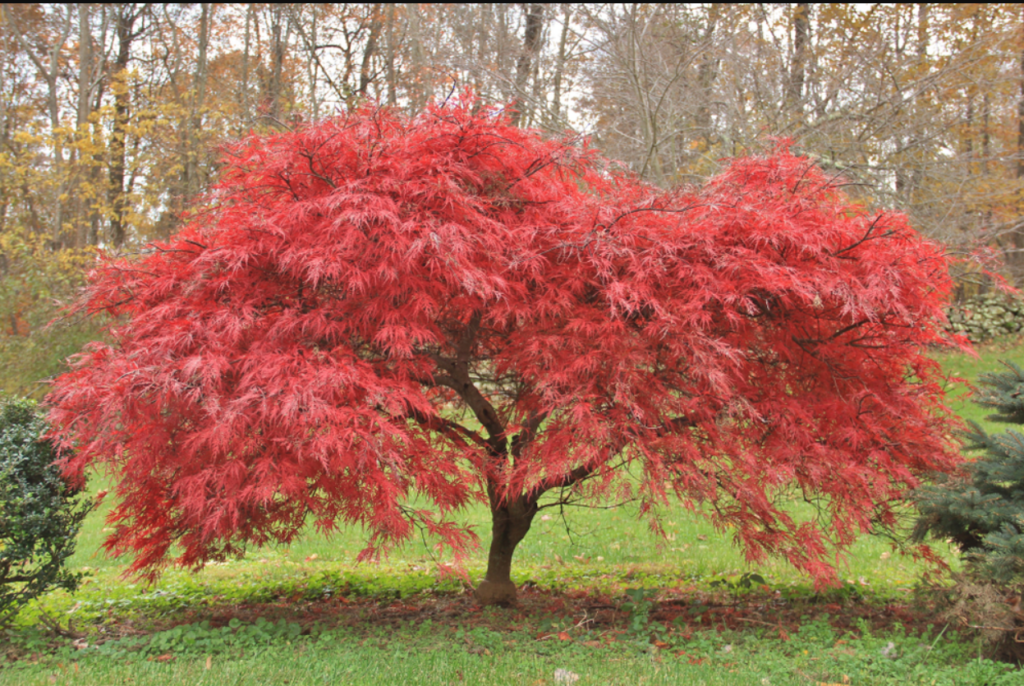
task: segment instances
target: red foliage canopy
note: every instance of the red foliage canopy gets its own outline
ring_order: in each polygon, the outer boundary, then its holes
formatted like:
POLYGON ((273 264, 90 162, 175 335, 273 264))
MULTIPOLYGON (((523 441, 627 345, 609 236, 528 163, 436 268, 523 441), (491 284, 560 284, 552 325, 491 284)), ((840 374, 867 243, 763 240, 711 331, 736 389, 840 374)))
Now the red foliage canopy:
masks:
POLYGON ((50 418, 73 475, 100 461, 112 467, 119 480, 109 550, 134 554, 133 571, 154 574, 180 544, 178 563, 194 567, 251 543, 290 540, 310 517, 328 531, 338 523, 359 523, 371 531, 369 552, 405 539, 420 524, 458 550, 471 540, 451 514, 475 498, 489 500, 496 523, 518 501, 527 528, 543 491, 567 498, 638 495, 646 512, 675 496, 735 531, 752 561, 777 552, 822 582, 834 578, 829 553, 876 523, 892 523, 892 506, 925 470, 950 471, 959 461, 942 395, 940 371, 922 347, 944 343, 942 305, 950 287, 944 249, 917 236, 900 213, 866 211, 809 161, 785 152, 737 160, 702 189, 663 193, 621 173, 587 147, 511 127, 502 116, 464 101, 410 119, 386 110, 366 110, 272 137, 251 137, 229 149, 218 188, 179 234, 140 260, 104 259, 92 275, 81 309, 113 315, 109 344, 92 343, 53 386, 50 418), (819 502, 825 516, 801 523, 787 513, 787 503, 801 495, 819 502), (434 504, 431 512, 407 507, 413 493, 434 504))

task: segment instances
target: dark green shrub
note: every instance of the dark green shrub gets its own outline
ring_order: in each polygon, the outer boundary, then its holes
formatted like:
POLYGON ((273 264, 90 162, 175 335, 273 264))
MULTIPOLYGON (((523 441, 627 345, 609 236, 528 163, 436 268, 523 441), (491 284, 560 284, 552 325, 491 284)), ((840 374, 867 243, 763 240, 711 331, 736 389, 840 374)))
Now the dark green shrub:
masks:
POLYGON ((29 400, 9 400, 0 404, 0 626, 7 624, 24 604, 52 588, 76 589, 81 575, 66 571, 64 564, 74 551, 76 537, 81 524, 92 505, 79 497, 62 479, 59 468, 53 464, 55 456, 51 443, 40 439, 47 425, 29 400))

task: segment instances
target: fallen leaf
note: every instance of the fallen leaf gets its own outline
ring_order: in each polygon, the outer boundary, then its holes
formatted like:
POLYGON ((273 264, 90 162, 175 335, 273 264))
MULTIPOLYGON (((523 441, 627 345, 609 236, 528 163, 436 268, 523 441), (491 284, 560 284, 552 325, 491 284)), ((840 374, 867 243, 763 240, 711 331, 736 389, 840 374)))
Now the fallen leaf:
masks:
POLYGON ((564 641, 568 641, 572 640, 570 635, 566 632, 562 631, 557 634, 557 636, 560 640, 564 641))
POLYGON ((556 684, 572 684, 579 680, 580 676, 568 670, 559 668, 555 670, 554 677, 556 684))
POLYGON ((212 656, 208 655, 206 659, 205 665, 205 669, 207 670, 211 669, 212 665, 212 656))
POLYGON ((707 541, 709 536, 701 534, 697 536, 697 539, 703 541, 707 541))

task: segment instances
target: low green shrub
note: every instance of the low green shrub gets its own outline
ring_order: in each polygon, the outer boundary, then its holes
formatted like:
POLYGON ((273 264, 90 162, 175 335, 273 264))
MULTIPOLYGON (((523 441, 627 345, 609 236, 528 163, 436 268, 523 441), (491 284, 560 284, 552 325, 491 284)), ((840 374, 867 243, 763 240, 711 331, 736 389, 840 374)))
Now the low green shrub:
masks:
POLYGON ((46 430, 46 423, 29 400, 7 400, 0 405, 0 626, 7 624, 26 603, 53 588, 75 590, 82 574, 65 570, 65 562, 74 553, 75 540, 82 522, 91 507, 62 479, 59 468, 54 464, 55 454, 50 442, 41 438, 46 430))

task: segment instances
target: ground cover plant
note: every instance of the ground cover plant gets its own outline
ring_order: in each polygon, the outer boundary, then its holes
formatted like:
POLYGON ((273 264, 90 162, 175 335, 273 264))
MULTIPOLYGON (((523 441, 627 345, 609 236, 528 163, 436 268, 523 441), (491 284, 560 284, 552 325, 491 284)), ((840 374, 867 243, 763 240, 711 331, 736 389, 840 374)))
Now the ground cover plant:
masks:
POLYGON ((221 184, 184 230, 140 261, 106 260, 95 270, 81 309, 111 316, 110 344, 94 343, 53 387, 50 418, 73 476, 100 462, 112 468, 117 496, 107 548, 134 556, 130 570, 154 577, 170 559, 193 568, 269 541, 290 542, 310 519, 322 530, 356 524, 368 532, 367 558, 422 531, 459 553, 469 549, 473 533, 458 525, 457 512, 481 499, 489 510, 491 531, 485 576, 476 589, 481 603, 513 602, 512 556, 543 509, 634 499, 654 528, 673 499, 735 533, 748 559, 759 564, 775 553, 823 585, 837 581, 833 557, 866 530, 894 526, 900 497, 927 471, 950 471, 959 461, 941 391, 939 368, 921 348, 948 343, 940 323, 949 281, 943 248, 919 238, 899 213, 871 212, 845 198, 837 181, 788 151, 739 160, 703 188, 664 192, 637 181, 576 141, 543 140, 466 97, 410 119, 386 109, 368 109, 267 138, 249 137, 226 156, 221 184), (807 517, 795 517, 788 506, 796 493, 816 506, 807 517))
POLYGON ((58 642, 24 632, 18 637, 22 659, 0 670, 0 683, 45 683, 58 679, 82 683, 230 682, 349 683, 561 683, 575 675, 581 683, 762 683, 787 684, 832 683, 1010 684, 1020 676, 1011 668, 979 657, 975 644, 958 635, 955 627, 931 625, 932 615, 905 602, 865 602, 848 593, 832 592, 815 597, 738 584, 733 589, 636 587, 614 594, 577 589, 559 593, 526 584, 513 609, 482 609, 469 593, 436 588, 400 597, 403 573, 385 574, 379 586, 325 594, 322 585, 276 589, 289 597, 243 601, 245 591, 205 606, 177 606, 172 612, 133 614, 116 605, 97 615, 92 631, 58 642), (45 649, 54 651, 50 657, 24 652, 45 649))

